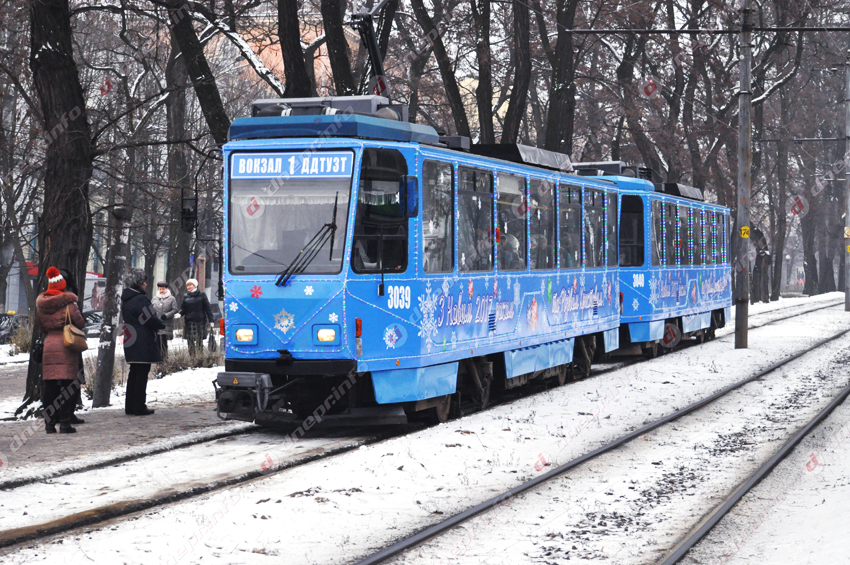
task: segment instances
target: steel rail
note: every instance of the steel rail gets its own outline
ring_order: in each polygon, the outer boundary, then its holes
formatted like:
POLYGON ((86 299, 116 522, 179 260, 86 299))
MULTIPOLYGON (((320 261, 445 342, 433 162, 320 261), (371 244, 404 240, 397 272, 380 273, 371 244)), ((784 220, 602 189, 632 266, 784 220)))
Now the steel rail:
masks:
POLYGON ((720 522, 745 495, 771 472, 805 437, 840 405, 844 402, 850 393, 850 385, 848 385, 822 410, 806 425, 802 428, 790 439, 766 462, 721 505, 704 521, 697 531, 680 543, 660 565, 673 565, 679 561, 720 522))
POLYGON ((849 329, 844 330, 774 364, 745 379, 728 386, 705 398, 642 427, 586 454, 574 459, 499 495, 491 498, 434 525, 430 526, 411 536, 395 543, 379 551, 356 562, 355 565, 375 565, 385 561, 455 527, 460 524, 476 516, 501 505, 520 494, 533 489, 585 463, 614 450, 635 439, 697 410, 742 387, 763 377, 824 345, 850 333, 849 329))

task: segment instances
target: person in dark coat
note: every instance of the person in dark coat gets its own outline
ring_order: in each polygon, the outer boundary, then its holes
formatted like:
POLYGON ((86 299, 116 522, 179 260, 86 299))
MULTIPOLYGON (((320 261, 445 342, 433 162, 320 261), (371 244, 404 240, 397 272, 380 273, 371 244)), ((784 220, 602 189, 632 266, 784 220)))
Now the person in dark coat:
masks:
POLYGON ((173 339, 173 322, 175 315, 179 312, 179 308, 176 299, 171 293, 166 282, 162 281, 157 283, 157 293, 153 296, 152 301, 154 307, 157 315, 165 324, 166 328, 158 331, 157 336, 163 359, 167 358, 168 345, 168 341, 173 339))
POLYGON ((43 347, 43 399, 46 433, 56 433, 55 425, 57 418, 60 424, 60 433, 73 433, 77 430, 70 425, 74 406, 73 400, 74 389, 79 387, 77 376, 79 368, 79 354, 64 346, 64 326, 69 323, 82 330, 85 323, 77 305, 77 296, 69 292, 63 292, 66 287, 66 282, 57 268, 52 266, 47 269, 48 289, 36 298, 36 320, 45 336, 43 347))
POLYGON ((214 318, 207 295, 198 289, 198 281, 190 278, 186 283, 187 292, 184 296, 182 305, 179 314, 185 318, 184 333, 186 337, 190 356, 194 356, 197 349, 203 353, 203 341, 206 337, 206 332, 208 325, 214 322, 214 318))
POLYGON ((165 324, 157 317, 154 307, 145 293, 147 285, 145 272, 141 269, 133 268, 124 277, 124 289, 121 296, 121 310, 124 323, 124 345, 125 361, 130 364, 125 403, 125 414, 130 415, 151 415, 155 411, 146 407, 146 393, 147 379, 151 364, 162 362, 161 352, 156 339, 157 331, 165 328, 165 324))
MULTIPOLYGON (((77 377, 80 386, 76 388, 73 398, 69 401, 73 403, 72 405, 71 424, 85 424, 84 420, 76 416, 77 415, 72 412, 83 408, 81 395, 82 387, 85 386, 85 373, 82 352, 75 352, 78 357, 78 365, 79 367, 77 377)), ((79 296, 79 292, 74 278, 70 271, 61 267, 59 271, 65 280, 66 284, 65 291, 73 294, 79 296)))

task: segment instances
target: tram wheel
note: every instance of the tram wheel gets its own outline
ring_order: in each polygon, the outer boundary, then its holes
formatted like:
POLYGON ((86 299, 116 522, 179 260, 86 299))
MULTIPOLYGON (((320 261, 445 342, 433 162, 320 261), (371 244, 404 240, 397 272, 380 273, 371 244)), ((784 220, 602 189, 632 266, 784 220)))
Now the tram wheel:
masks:
POLYGON ((557 368, 557 372, 556 381, 558 386, 563 386, 567 381, 568 377, 569 369, 568 365, 562 365, 557 368))
POLYGON ((437 405, 428 409, 429 419, 434 423, 443 423, 448 420, 451 406, 451 395, 446 395, 442 397, 437 405))
POLYGON ((595 336, 582 336, 577 338, 576 337, 573 366, 574 368, 573 373, 574 377, 582 379, 590 376, 592 361, 594 357, 596 348, 595 336))

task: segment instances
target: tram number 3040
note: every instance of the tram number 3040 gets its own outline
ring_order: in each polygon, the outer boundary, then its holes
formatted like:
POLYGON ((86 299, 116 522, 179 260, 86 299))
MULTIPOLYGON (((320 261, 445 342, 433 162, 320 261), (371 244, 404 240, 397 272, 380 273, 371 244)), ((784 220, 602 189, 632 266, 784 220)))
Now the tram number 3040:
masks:
POLYGON ((410 307, 411 301, 411 291, 409 286, 388 286, 388 307, 391 309, 405 309, 410 307))

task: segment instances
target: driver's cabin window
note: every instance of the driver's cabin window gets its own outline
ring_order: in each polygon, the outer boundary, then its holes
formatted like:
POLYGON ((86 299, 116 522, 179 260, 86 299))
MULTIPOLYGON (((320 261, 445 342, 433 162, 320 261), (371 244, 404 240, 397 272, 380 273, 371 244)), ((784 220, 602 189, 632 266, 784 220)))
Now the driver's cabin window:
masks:
POLYGON ((403 272, 407 269, 408 223, 400 197, 400 180, 408 171, 406 161, 399 151, 371 148, 366 148, 363 154, 359 184, 352 251, 352 267, 355 273, 394 273, 403 272))

